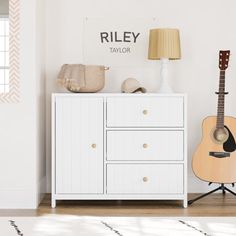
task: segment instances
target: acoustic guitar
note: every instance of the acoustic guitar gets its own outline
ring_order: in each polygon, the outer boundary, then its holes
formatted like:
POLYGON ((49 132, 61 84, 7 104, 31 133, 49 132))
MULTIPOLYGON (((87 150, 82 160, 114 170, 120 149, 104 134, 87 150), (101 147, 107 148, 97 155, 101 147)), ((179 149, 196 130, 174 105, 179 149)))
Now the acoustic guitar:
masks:
POLYGON ((192 165, 193 171, 196 176, 202 180, 209 182, 225 184, 230 183, 236 183, 236 145, 235 141, 236 133, 236 118, 227 116, 224 116, 225 95, 227 94, 225 91, 225 72, 228 67, 230 51, 219 51, 219 66, 220 72, 219 87, 219 91, 215 94, 218 94, 218 103, 217 116, 211 116, 204 119, 202 126, 202 131, 203 133, 201 142, 193 156, 192 165))

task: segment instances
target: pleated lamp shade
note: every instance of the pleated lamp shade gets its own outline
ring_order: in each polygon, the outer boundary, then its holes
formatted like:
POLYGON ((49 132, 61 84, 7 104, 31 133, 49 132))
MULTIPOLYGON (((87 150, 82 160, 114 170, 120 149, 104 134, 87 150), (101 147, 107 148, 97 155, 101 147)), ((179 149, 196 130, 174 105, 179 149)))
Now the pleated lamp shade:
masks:
POLYGON ((152 29, 150 30, 149 39, 149 48, 148 59, 153 60, 159 60, 162 58, 167 58, 171 60, 176 60, 181 58, 180 38, 178 29, 167 29, 162 28, 158 29, 152 29))

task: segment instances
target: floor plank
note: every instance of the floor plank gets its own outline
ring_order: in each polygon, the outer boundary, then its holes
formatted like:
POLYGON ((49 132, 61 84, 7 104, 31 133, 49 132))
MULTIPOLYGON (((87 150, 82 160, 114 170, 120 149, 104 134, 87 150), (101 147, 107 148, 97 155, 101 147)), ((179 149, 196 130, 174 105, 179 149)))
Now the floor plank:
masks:
MULTIPOLYGON (((148 216, 152 217, 165 216, 236 216, 236 197, 230 194, 223 195, 221 194, 213 194, 203 199, 202 199, 185 209, 182 206, 182 201, 58 201, 56 210, 50 207, 50 195, 46 195, 43 201, 37 210, 0 210, 0 216, 39 216, 51 214, 68 215, 104 216, 148 216)), ((192 199, 200 194, 189 194, 189 199, 192 199)))

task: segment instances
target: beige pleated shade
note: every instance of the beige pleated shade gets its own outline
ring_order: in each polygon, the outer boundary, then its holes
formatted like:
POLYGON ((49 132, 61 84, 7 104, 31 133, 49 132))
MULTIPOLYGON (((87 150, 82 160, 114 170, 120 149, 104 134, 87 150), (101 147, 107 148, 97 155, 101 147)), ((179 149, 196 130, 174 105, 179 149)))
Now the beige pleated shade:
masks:
POLYGON ((153 60, 158 60, 162 58, 168 58, 172 60, 180 59, 181 57, 180 38, 178 29, 167 29, 162 28, 158 29, 152 29, 150 30, 149 39, 149 48, 148 59, 153 60))

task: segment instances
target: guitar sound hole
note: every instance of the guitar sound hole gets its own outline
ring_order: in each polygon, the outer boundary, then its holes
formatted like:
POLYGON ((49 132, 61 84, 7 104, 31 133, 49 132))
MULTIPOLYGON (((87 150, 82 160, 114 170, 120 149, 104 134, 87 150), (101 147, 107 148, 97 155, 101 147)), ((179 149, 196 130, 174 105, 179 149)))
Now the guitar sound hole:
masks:
POLYGON ((215 132, 214 130, 213 136, 216 142, 218 143, 222 143, 226 142, 229 136, 229 134, 227 130, 228 129, 222 128, 217 128, 219 129, 215 129, 215 132))

